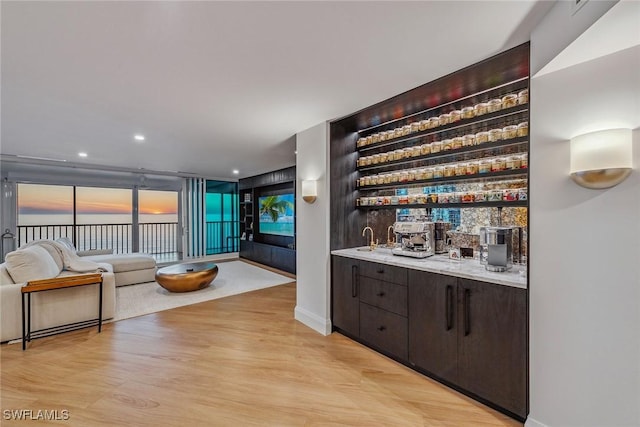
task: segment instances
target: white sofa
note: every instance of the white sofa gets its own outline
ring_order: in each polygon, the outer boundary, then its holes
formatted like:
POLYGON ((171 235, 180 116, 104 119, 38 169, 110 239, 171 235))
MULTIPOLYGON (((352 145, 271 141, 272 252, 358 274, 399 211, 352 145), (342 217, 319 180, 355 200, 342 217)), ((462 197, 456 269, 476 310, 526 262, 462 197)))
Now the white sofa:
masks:
POLYGON ((155 259, 149 255, 141 253, 119 254, 114 254, 112 249, 77 251, 73 244, 68 238, 63 237, 56 240, 56 244, 61 244, 84 260, 89 260, 98 263, 107 263, 111 265, 115 278, 116 287, 128 285, 155 281, 155 273, 157 268, 155 259))
MULTIPOLYGON (((115 287, 120 286, 155 281, 156 263, 153 257, 145 254, 112 254, 110 250, 77 252, 67 239, 59 239, 55 242, 49 241, 40 241, 46 244, 24 247, 7 255, 6 263, 0 264, 0 342, 4 342, 22 337, 21 309, 21 287, 31 280, 45 279, 80 273, 63 269, 65 263, 64 254, 75 258, 81 264, 103 268, 103 320, 114 318, 116 304, 115 287)), ((94 286, 82 286, 75 288, 71 288, 32 294, 32 331, 50 327, 97 318, 98 296, 94 286)))
MULTIPOLYGON (((0 343, 22 338, 22 296, 21 289, 27 281, 52 278, 67 275, 82 274, 78 272, 63 271, 61 259, 42 247, 35 246, 8 253, 6 263, 0 264, 0 343)), ((73 323, 96 318, 98 313, 99 297, 97 290, 98 284, 78 287, 34 293, 31 297, 31 327, 33 331, 69 323, 73 323)), ((102 313, 103 319, 113 318, 115 311, 115 277, 110 264, 100 263, 98 265, 103 271, 103 306, 102 313)))

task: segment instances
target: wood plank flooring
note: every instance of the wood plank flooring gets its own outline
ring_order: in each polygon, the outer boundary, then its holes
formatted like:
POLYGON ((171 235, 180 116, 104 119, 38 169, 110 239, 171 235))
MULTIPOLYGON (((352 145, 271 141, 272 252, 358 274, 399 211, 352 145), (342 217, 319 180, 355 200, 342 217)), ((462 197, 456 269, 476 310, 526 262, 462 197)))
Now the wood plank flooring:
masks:
POLYGON ((102 334, 93 328, 32 341, 24 353, 19 344, 0 346, 1 365, 0 424, 4 426, 18 425, 125 426, 314 426, 517 426, 521 424, 431 380, 339 334, 324 337, 293 319, 296 283, 292 283, 104 325, 102 334), (5 410, 69 410, 68 421, 13 421, 5 419, 5 410))

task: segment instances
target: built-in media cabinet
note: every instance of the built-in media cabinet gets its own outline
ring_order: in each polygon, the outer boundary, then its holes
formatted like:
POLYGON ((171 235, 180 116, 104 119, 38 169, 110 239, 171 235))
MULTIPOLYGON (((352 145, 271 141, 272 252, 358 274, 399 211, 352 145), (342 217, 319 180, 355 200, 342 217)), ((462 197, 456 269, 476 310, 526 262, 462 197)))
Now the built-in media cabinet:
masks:
POLYGON ((260 175, 239 180, 239 205, 240 257, 292 273, 296 272, 295 229, 295 180, 296 176, 295 167, 284 169, 260 175))
MULTIPOLYGON (((368 245, 362 235, 363 227, 370 226, 382 244, 386 242, 388 226, 408 215, 421 221, 435 212, 456 210, 457 215, 487 226, 498 223, 479 223, 487 218, 508 218, 515 226, 528 227, 529 147, 529 47, 527 43, 335 121, 330 126, 331 251, 368 245), (480 212, 492 212, 483 217, 480 212)), ((438 273, 333 255, 332 260, 332 324, 336 330, 517 419, 524 420, 528 413, 528 309, 527 266, 521 267, 519 274, 525 286, 515 287, 443 273, 438 273)))

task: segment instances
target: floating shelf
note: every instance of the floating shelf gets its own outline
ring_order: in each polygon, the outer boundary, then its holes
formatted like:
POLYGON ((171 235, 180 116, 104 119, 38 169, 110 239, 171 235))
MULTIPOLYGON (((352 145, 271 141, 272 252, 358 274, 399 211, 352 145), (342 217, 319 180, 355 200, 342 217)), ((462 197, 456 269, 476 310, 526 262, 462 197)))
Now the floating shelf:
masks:
POLYGON ((426 180, 417 180, 405 182, 398 182, 386 184, 364 186, 356 188, 360 191, 369 191, 382 189, 397 188, 413 187, 424 184, 429 185, 458 182, 473 182, 484 181, 488 179, 494 180, 500 178, 521 176, 525 179, 528 173, 528 169, 518 169, 514 170, 508 170, 497 172, 486 173, 460 176, 437 178, 426 180))
POLYGON ((523 113, 528 111, 528 104, 524 104, 486 114, 469 119, 465 119, 452 123, 440 126, 435 128, 417 132, 401 137, 360 147, 355 150, 359 152, 365 152, 385 147, 392 146, 407 142, 427 136, 453 130, 460 128, 467 127, 493 119, 505 119, 512 115, 523 113))
POLYGON ((363 210, 390 209, 408 209, 431 208, 478 208, 511 207, 527 207, 528 201, 495 201, 493 202, 455 203, 437 203, 415 204, 382 205, 358 206, 355 208, 363 210))
POLYGON ((462 154, 469 153, 490 151, 495 149, 521 145, 526 146, 529 140, 528 136, 516 138, 494 142, 484 143, 479 145, 469 146, 453 150, 441 151, 434 154, 433 153, 424 155, 379 163, 374 165, 370 165, 357 167, 357 171, 366 171, 386 168, 392 166, 412 163, 417 161, 421 161, 446 157, 456 157, 462 154))

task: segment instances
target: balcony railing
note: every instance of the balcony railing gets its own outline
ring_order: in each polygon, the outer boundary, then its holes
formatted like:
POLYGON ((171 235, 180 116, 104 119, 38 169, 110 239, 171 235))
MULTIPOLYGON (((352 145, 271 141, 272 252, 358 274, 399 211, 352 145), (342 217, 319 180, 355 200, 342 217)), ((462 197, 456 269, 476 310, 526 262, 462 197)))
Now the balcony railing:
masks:
MULTIPOLYGON (((17 227, 17 241, 18 247, 32 240, 45 239, 50 239, 54 240, 61 237, 66 237, 72 240, 78 251, 97 249, 112 249, 114 253, 133 253, 133 223, 124 224, 102 224, 70 225, 63 224, 55 225, 21 225, 17 227)), ((178 253, 178 222, 167 222, 163 223, 139 223, 138 251, 153 255, 178 253)), ((206 223, 206 230, 207 254, 233 252, 238 250, 237 221, 212 221, 206 223)))
MULTIPOLYGON (((26 225, 17 227, 17 238, 19 246, 33 240, 42 239, 56 239, 60 237, 66 237, 72 240, 78 251, 97 249, 112 249, 114 253, 130 253, 134 250, 132 242, 133 238, 133 223, 123 224, 100 224, 70 225, 26 225)), ((150 254, 164 254, 177 252, 178 225, 177 221, 167 223, 139 223, 139 238, 138 251, 150 254)))

